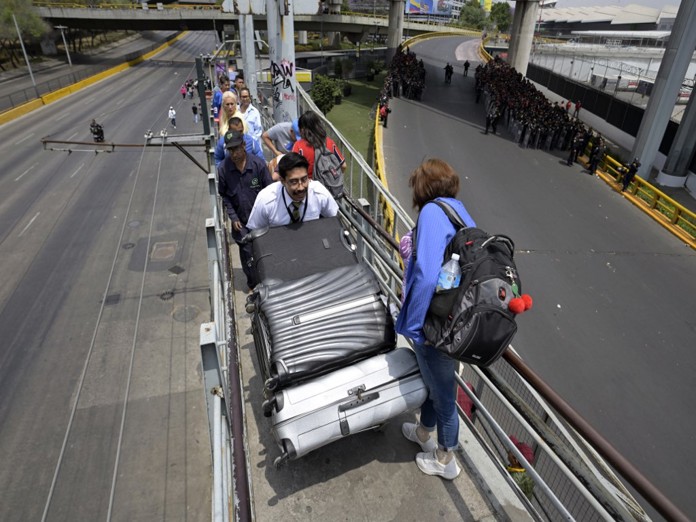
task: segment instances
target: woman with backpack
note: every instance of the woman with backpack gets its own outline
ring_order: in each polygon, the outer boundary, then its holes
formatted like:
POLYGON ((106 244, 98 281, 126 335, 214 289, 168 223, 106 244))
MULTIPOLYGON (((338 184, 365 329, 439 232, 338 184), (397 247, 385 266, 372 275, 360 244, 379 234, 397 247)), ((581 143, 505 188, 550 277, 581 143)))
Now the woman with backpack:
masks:
POLYGON ((461 472, 452 451, 458 446, 459 424, 455 392, 455 373, 457 362, 427 343, 423 330, 426 314, 435 291, 446 248, 456 233, 455 227, 439 205, 427 203, 437 199, 449 204, 470 228, 476 225, 461 202, 455 199, 459 189, 459 176, 449 164, 439 159, 428 159, 415 169, 408 180, 413 192, 413 205, 419 212, 414 250, 416 254, 407 263, 403 292, 404 302, 396 324, 396 332, 412 339, 422 377, 428 389, 428 397, 422 406, 419 423, 404 423, 401 431, 407 439, 420 445, 422 452, 416 455, 416 464, 424 473, 452 480, 461 472), (437 428, 437 442, 430 436, 437 428))
POLYGON ((315 160, 315 150, 321 151, 325 149, 336 157, 340 166, 341 170, 345 172, 347 166, 344 158, 336 144, 327 134, 318 115, 312 111, 307 111, 299 117, 298 123, 301 139, 294 143, 292 150, 306 158, 309 164, 308 173, 310 179, 313 179, 315 160))

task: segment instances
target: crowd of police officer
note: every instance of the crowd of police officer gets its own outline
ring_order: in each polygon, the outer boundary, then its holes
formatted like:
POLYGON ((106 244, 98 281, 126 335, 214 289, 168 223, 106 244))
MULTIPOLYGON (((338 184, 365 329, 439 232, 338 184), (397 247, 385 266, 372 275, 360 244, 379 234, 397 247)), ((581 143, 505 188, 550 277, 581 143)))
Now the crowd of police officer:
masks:
POLYGON ((390 63, 387 75, 385 79, 385 88, 387 92, 391 92, 392 96, 397 97, 403 96, 409 99, 420 100, 425 86, 426 71, 422 59, 417 59, 416 54, 412 52, 407 47, 401 51, 397 52, 390 63))
POLYGON ((475 88, 477 103, 483 95, 486 112, 487 127, 495 128, 501 117, 517 143, 524 147, 552 150, 556 149, 569 150, 576 136, 588 133, 587 129, 578 119, 571 116, 565 106, 550 102, 530 81, 512 67, 497 57, 485 65, 479 65, 475 72, 475 88))

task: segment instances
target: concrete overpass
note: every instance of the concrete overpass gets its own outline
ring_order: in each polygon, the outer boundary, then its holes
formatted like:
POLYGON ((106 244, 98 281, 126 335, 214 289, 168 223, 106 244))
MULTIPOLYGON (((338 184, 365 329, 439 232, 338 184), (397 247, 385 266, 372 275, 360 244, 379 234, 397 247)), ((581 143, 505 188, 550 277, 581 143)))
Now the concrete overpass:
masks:
MULTIPOLYGON (((217 6, 184 7, 180 6, 165 6, 161 9, 151 8, 145 10, 138 6, 116 6, 104 5, 92 8, 78 8, 56 7, 49 4, 37 7, 38 14, 52 25, 64 25, 72 28, 110 30, 179 30, 200 31, 221 30, 224 25, 237 24, 240 15, 224 12, 217 6)), ((379 17, 348 13, 339 15, 335 14, 294 15, 294 27, 296 31, 341 32, 353 41, 358 41, 369 34, 388 34, 389 17, 379 17)), ((431 23, 404 21, 403 28, 410 36, 431 32, 456 32, 457 28, 431 23)), ((254 29, 259 30, 267 30, 267 17, 263 16, 254 16, 254 29)))

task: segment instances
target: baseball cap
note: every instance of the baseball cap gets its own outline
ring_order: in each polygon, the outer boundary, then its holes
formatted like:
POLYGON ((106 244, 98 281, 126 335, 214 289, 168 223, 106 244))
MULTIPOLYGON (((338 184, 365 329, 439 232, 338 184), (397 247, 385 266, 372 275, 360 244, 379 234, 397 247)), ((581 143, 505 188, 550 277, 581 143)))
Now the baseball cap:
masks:
POLYGON ((301 138, 299 127, 298 119, 293 119, 292 122, 292 128, 294 132, 296 141, 299 141, 301 138))
POLYGON ((229 149, 241 145, 244 141, 244 134, 241 132, 232 130, 227 132, 224 137, 225 148, 229 149))

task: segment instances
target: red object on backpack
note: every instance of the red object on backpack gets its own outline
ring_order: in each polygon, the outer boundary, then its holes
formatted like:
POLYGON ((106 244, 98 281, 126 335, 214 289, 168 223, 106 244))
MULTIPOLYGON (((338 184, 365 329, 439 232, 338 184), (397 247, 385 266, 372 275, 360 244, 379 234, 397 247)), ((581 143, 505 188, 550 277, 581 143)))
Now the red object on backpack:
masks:
POLYGON ((383 120, 387 115, 387 110, 386 106, 383 105, 380 109, 380 116, 383 120))

